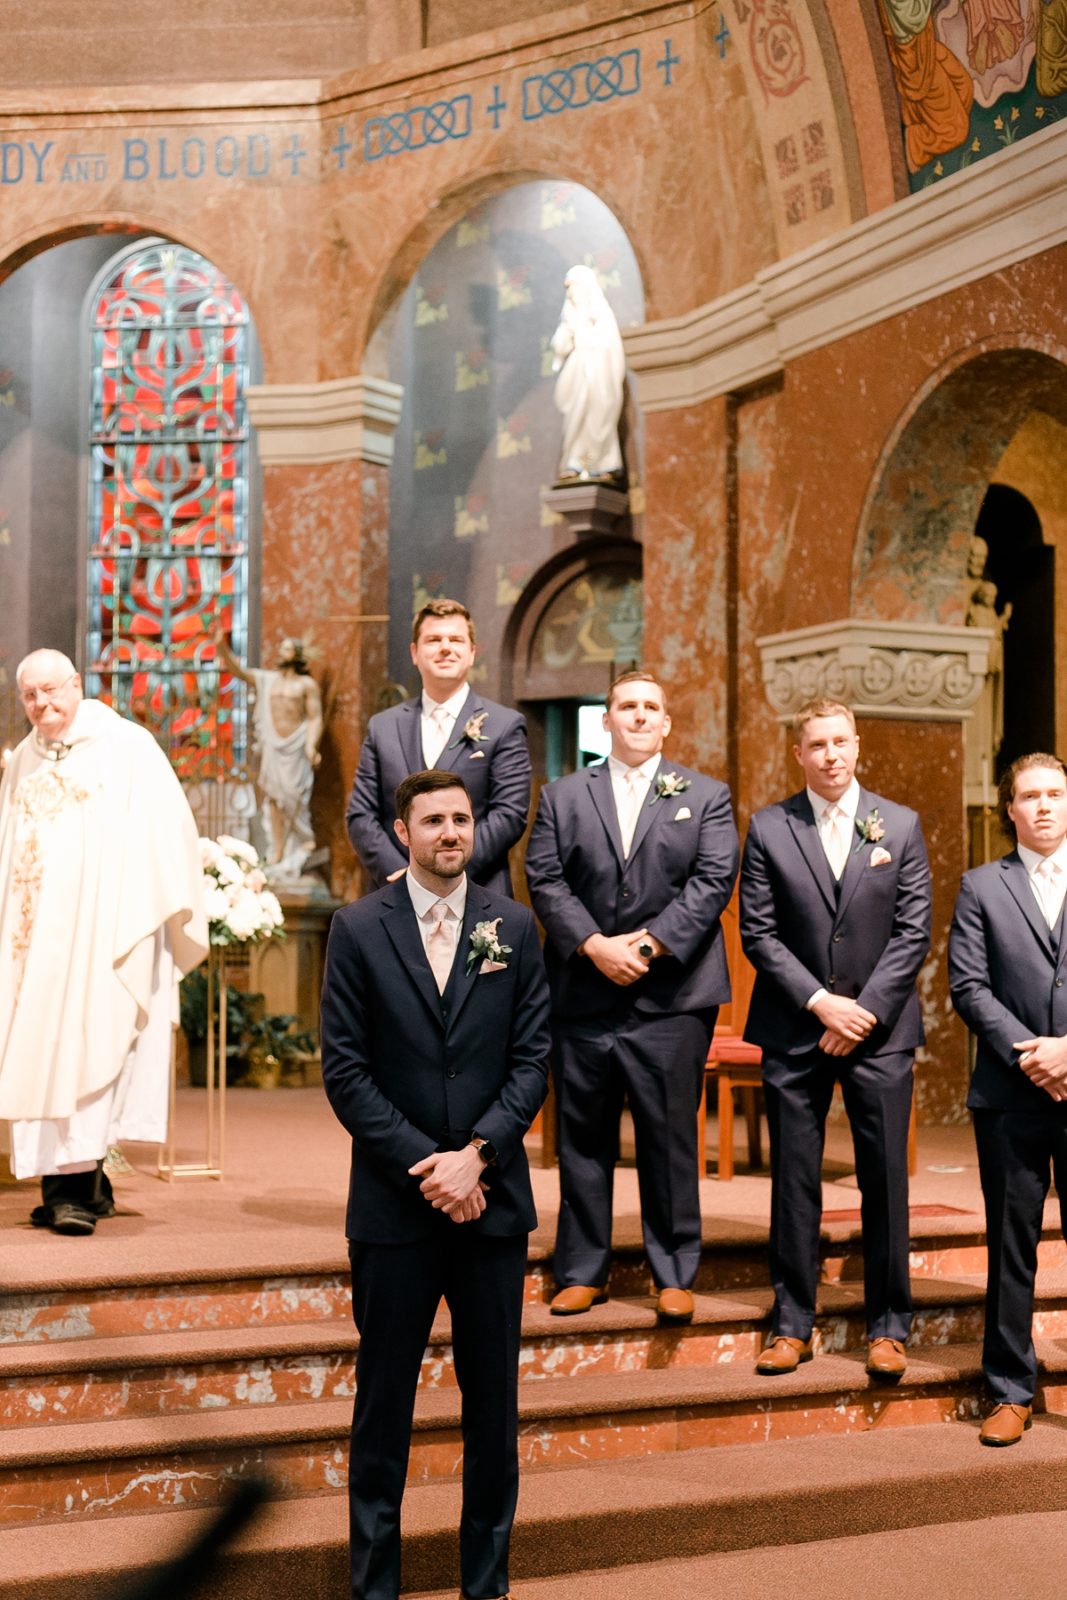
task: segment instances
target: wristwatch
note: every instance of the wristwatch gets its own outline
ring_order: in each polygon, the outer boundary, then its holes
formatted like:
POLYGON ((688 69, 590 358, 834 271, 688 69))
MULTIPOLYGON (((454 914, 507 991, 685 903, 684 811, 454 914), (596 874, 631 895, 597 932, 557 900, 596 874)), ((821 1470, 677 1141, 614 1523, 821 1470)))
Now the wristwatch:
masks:
POLYGON ((474 1131, 471 1136, 469 1142, 477 1151, 485 1165, 495 1164, 498 1158, 496 1149, 492 1142, 474 1131))
POLYGON ((653 945, 645 938, 638 944, 637 949, 638 954, 644 959, 649 960, 653 957, 654 953, 653 945))

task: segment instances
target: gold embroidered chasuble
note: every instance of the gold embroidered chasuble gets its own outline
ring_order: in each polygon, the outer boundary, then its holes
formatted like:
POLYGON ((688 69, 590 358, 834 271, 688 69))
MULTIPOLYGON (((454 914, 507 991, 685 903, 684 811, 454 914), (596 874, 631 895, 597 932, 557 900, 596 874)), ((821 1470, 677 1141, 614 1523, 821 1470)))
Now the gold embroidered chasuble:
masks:
POLYGON ((0 785, 0 1119, 66 1119, 85 1100, 116 1081, 136 1036, 147 1020, 157 930, 165 929, 179 974, 197 965, 208 951, 201 868, 195 821, 177 779, 151 734, 97 700, 82 701, 63 741, 49 749, 30 734, 14 751, 0 785))

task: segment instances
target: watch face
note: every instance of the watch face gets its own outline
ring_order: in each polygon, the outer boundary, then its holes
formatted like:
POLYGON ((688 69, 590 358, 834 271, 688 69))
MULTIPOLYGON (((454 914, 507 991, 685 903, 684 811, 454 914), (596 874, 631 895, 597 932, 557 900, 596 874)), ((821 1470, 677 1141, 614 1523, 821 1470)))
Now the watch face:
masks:
POLYGON ((647 941, 642 941, 638 946, 638 953, 647 960, 653 956, 653 946, 647 941))

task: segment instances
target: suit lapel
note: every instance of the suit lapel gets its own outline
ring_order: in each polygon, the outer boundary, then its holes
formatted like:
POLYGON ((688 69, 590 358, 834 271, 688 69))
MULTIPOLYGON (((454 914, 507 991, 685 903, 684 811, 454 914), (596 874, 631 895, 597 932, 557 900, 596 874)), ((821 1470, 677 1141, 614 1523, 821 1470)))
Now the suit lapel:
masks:
MULTIPOLYGON (((840 880, 840 893, 838 901, 838 918, 842 917, 868 867, 870 852, 873 846, 861 837, 854 827, 853 839, 840 880)), ((867 818, 875 807, 874 797, 860 788, 856 817, 857 821, 867 818)))
POLYGON ((836 913, 837 905, 834 879, 819 836, 814 814, 806 793, 802 791, 786 803, 789 825, 799 848, 831 913, 836 913))
POLYGON ((467 722, 476 710, 473 692, 468 685, 467 694, 459 710, 450 735, 436 763, 436 767, 443 770, 452 770, 452 765, 461 750, 463 739, 463 730, 467 722))
MULTIPOLYGON (((471 950, 470 938, 477 922, 488 917, 489 902, 483 891, 468 880, 468 891, 463 922, 458 941, 456 955, 443 997, 449 1014, 448 1029, 454 1027, 474 988, 482 958, 477 959, 468 967, 468 956, 471 950)), ((501 924, 502 942, 507 943, 506 932, 501 924)))
POLYGON ((1056 958, 1048 925, 1032 891, 1026 869, 1016 851, 1012 851, 1000 863, 1004 876, 1005 885, 1015 900, 1049 959, 1055 962, 1056 958))
POLYGON ((648 794, 639 812, 632 840, 629 854, 626 860, 627 867, 632 863, 646 835, 654 822, 658 823, 660 814, 665 809, 666 803, 663 798, 656 796, 656 781, 663 767, 662 756, 652 777, 648 794))
POLYGON ((611 780, 610 772, 606 763, 587 769, 587 784, 589 792, 600 816, 620 866, 625 866, 625 860, 611 780))
POLYGON ((424 770, 425 764, 421 739, 421 693, 399 707, 398 726, 398 736, 402 753, 405 775, 424 770))
POLYGON ((443 1028, 441 1005, 437 985, 425 953, 414 909, 405 882, 400 879, 382 917, 382 925, 395 948, 403 966, 439 1028, 443 1028))

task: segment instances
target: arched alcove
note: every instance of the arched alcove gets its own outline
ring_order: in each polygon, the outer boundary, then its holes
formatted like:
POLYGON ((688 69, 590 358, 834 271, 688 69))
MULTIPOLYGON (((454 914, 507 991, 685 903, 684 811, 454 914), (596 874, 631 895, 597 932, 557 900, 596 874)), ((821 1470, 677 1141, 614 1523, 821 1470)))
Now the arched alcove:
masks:
MULTIPOLYGON (((420 262, 390 317, 388 376, 405 390, 390 472, 389 587, 390 636, 388 677, 409 685, 409 618, 427 598, 447 593, 463 600, 475 616, 480 645, 474 677, 489 695, 501 694, 502 641, 509 618, 531 576, 575 537, 561 517, 542 502, 542 491, 556 478, 561 431, 553 400, 551 337, 560 317, 566 271, 578 262, 594 267, 622 327, 644 320, 644 294, 640 268, 624 229, 601 199, 574 182, 542 179, 501 183, 500 177, 437 241, 420 262)), ((640 487, 642 452, 639 412, 630 397, 621 430, 630 487, 640 487)), ((381 354, 383 331, 372 342, 381 354)), ((627 537, 641 531, 628 521, 627 537)))

